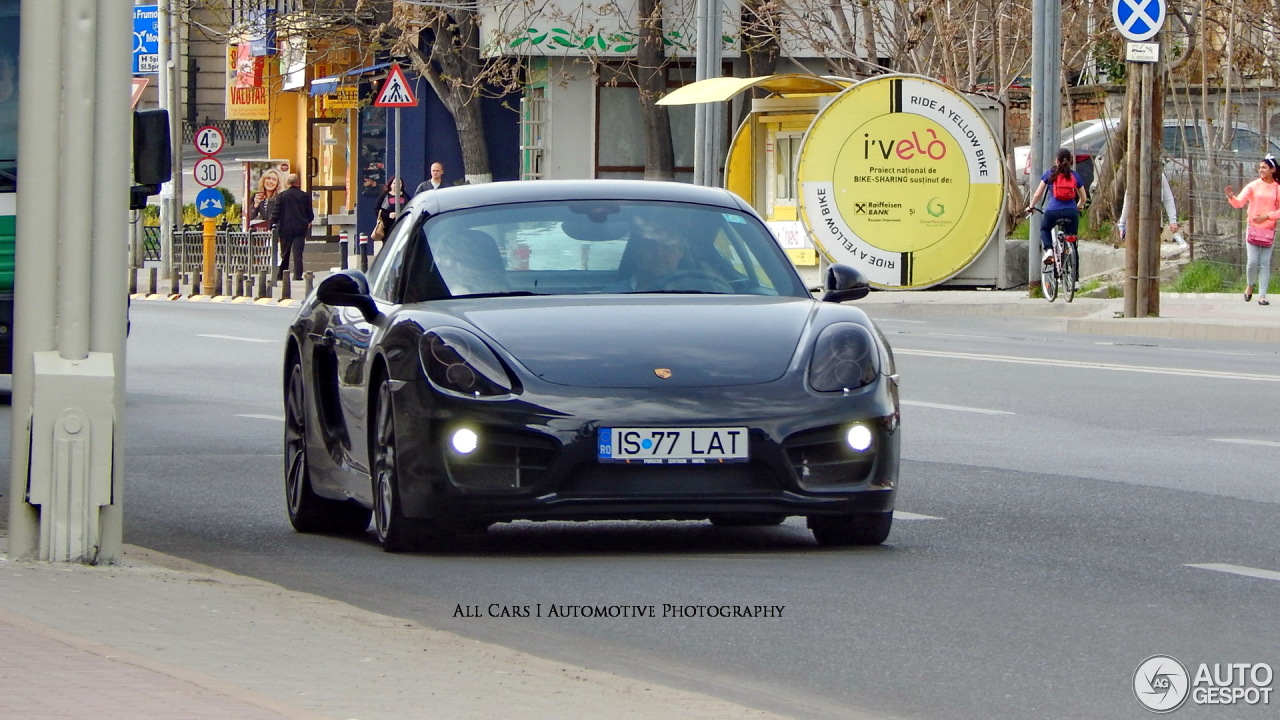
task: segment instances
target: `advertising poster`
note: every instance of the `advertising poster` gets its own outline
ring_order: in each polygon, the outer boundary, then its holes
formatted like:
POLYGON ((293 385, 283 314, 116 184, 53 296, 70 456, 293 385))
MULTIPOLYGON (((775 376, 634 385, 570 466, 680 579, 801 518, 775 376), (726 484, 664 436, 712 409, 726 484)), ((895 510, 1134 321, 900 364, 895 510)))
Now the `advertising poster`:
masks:
POLYGON ((998 226, 1003 199, 1003 172, 999 142, 978 110, 958 93, 934 81, 918 76, 889 75, 868 80, 848 88, 817 115, 801 146, 797 172, 799 214, 821 252, 834 262, 849 264, 864 272, 872 286, 884 289, 917 289, 933 286, 958 274, 979 255, 998 226))
POLYGON ((247 43, 227 46, 228 69, 226 115, 227 120, 269 120, 269 112, 267 88, 264 82, 266 59, 260 56, 253 56, 247 43))

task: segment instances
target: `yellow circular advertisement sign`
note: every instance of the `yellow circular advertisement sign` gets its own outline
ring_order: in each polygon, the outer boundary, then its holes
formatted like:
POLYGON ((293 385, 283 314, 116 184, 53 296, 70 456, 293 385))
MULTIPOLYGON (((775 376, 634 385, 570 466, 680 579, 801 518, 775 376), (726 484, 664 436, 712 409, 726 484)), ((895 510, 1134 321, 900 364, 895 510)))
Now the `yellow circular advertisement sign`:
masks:
POLYGON ((798 159, 799 215, 822 253, 833 261, 851 265, 863 271, 873 286, 888 289, 926 288, 957 275, 979 255, 996 229, 1003 200, 1003 171, 999 143, 980 112, 960 94, 932 80, 917 76, 889 75, 868 80, 846 89, 816 116, 803 141, 798 159))

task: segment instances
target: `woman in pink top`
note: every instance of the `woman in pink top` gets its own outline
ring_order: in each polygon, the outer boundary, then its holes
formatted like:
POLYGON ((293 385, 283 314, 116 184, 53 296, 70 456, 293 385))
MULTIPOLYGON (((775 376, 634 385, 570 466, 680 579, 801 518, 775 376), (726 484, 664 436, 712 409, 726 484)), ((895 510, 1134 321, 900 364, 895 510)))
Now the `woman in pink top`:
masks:
POLYGON ((1225 188, 1228 202, 1235 208, 1247 207, 1248 229, 1246 240, 1247 259, 1246 274, 1247 286, 1243 296, 1246 302, 1251 301, 1257 283, 1260 305, 1269 305, 1267 295, 1270 278, 1270 266, 1277 218, 1280 219, 1280 183, 1277 177, 1277 160, 1268 154, 1258 165, 1258 179, 1251 181, 1235 196, 1232 185, 1225 188))

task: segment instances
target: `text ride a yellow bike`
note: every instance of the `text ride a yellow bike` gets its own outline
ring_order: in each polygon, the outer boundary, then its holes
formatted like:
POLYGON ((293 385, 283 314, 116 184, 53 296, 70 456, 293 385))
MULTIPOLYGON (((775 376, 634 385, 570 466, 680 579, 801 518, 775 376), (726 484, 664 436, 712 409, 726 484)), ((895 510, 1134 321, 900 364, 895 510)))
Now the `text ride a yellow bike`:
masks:
POLYGON ((1078 281, 1078 265, 1077 236, 1067 234, 1065 228, 1069 221, 1064 218, 1058 220, 1050 230, 1051 240, 1050 254, 1046 255, 1041 265, 1041 285, 1044 296, 1049 302, 1053 302, 1057 297, 1060 284, 1067 303, 1072 302, 1078 281))

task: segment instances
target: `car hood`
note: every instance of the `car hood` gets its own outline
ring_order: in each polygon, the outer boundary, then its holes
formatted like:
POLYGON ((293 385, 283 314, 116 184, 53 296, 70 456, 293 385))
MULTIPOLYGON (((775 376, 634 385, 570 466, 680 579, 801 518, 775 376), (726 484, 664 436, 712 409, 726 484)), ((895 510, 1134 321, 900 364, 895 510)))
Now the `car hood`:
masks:
POLYGON ((763 383, 776 380, 787 371, 816 304, 811 299, 704 295, 630 295, 539 298, 492 298, 474 301, 458 300, 452 313, 493 340, 526 370, 545 381, 560 385, 595 388, 708 387, 763 383))

